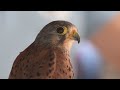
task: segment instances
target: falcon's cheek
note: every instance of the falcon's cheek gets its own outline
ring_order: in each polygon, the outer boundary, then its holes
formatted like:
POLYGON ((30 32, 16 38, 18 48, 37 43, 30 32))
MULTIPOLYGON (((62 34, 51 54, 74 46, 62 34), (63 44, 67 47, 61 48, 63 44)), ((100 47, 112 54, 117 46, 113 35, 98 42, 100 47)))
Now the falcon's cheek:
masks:
POLYGON ((63 44, 63 45, 66 49, 70 51, 71 48, 74 42, 74 40, 66 39, 63 44))
POLYGON ((48 38, 52 45, 58 45, 60 43, 61 37, 57 36, 59 35, 55 35, 53 36, 49 38, 48 38))

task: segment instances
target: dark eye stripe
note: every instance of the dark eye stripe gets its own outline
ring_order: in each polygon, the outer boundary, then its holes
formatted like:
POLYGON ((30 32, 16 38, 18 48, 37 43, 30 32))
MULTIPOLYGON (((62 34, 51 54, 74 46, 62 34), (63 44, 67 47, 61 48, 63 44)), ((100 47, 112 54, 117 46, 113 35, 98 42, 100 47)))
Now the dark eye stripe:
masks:
POLYGON ((57 29, 57 33, 63 33, 64 31, 65 30, 61 27, 60 27, 58 28, 57 29))

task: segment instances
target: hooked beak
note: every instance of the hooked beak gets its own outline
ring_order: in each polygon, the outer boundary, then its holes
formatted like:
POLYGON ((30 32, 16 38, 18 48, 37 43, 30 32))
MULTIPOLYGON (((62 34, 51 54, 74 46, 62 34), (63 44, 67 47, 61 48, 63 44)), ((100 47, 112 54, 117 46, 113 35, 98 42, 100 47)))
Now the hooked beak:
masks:
POLYGON ((80 34, 79 36, 78 32, 74 32, 73 35, 73 39, 79 42, 78 43, 79 45, 80 42, 80 34))

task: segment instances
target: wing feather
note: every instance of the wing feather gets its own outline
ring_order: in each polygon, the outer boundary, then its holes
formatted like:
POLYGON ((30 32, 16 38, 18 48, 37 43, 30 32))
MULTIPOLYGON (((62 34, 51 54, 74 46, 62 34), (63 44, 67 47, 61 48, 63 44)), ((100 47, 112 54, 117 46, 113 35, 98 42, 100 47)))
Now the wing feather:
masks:
POLYGON ((31 45, 18 55, 13 64, 9 77, 9 79, 43 79, 52 78, 53 73, 54 74, 56 66, 56 56, 55 52, 51 49, 53 48, 49 48, 41 45, 42 46, 35 46, 35 45, 33 42, 31 45))

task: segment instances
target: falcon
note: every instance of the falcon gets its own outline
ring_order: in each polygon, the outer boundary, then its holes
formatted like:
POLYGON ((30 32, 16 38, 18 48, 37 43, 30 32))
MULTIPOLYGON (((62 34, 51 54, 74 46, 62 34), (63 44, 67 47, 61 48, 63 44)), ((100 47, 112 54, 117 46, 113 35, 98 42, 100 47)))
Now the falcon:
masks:
POLYGON ((74 42, 75 41, 80 42, 80 37, 77 31, 77 30, 76 26, 71 23, 67 21, 57 20, 58 21, 53 21, 49 23, 45 26, 43 28, 38 34, 36 38, 32 44, 30 45, 23 51, 19 54, 13 63, 13 64, 9 77, 9 79, 72 79, 74 78, 74 74, 72 65, 70 61, 70 50, 74 42))

